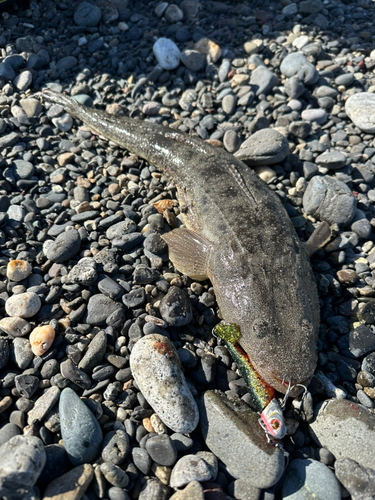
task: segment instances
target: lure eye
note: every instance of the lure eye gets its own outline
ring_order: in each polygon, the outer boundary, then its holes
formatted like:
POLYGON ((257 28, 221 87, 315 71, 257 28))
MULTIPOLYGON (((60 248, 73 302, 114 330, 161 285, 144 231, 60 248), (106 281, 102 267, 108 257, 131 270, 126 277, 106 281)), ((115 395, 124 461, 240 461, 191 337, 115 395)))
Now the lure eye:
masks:
POLYGON ((271 425, 274 430, 278 430, 279 429, 281 425, 279 420, 275 419, 274 419, 271 421, 271 425))

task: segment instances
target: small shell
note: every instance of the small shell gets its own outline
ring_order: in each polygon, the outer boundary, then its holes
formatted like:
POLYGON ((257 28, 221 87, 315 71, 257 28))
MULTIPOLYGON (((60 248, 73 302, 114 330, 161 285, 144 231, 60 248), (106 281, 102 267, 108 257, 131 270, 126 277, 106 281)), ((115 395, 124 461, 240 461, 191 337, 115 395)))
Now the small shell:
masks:
POLYGON ((50 325, 45 325, 40 327, 36 327, 30 334, 30 343, 32 348, 32 352, 37 356, 41 356, 47 352, 51 346, 54 340, 55 336, 55 331, 50 325))

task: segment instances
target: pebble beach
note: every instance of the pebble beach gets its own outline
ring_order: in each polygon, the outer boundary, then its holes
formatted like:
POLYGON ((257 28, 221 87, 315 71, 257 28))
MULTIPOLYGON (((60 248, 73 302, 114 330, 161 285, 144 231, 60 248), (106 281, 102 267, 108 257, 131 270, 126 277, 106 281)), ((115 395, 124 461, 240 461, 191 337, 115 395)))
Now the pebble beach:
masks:
POLYGON ((173 3, 141 0, 42 0, 16 3, 0 12, 0 498, 7 500, 306 500, 375 499, 375 4, 369 0, 234 0, 220 1, 177 0, 173 3), (124 115, 179 130, 228 151, 254 171, 281 200, 300 239, 306 241, 322 221, 330 224, 331 240, 310 258, 319 293, 321 322, 317 347, 318 365, 310 384, 300 396, 288 398, 284 411, 287 434, 278 447, 269 442, 251 405, 249 392, 225 344, 211 333, 221 317, 210 281, 197 282, 177 270, 169 260, 168 247, 161 235, 183 224, 176 185, 151 164, 99 136, 41 94, 47 88, 119 117, 124 115))

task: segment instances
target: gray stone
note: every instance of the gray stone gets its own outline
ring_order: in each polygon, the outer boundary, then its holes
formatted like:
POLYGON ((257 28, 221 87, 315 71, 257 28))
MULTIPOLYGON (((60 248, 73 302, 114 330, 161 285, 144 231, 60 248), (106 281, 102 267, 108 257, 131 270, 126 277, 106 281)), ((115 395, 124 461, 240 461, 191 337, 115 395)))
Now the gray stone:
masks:
POLYGON ((181 54, 177 46, 172 40, 163 37, 158 39, 155 43, 153 47, 153 51, 158 63, 163 69, 168 70, 172 70, 178 67, 180 63, 181 54))
POLYGON ((277 448, 267 443, 267 439, 264 431, 258 423, 259 416, 241 401, 231 401, 222 393, 211 391, 207 391, 199 402, 201 428, 203 436, 208 447, 228 468, 233 476, 237 478, 247 478, 252 485, 261 488, 267 488, 273 486, 280 478, 284 469, 284 454, 277 448))
POLYGON ((316 108, 311 108, 304 110, 301 114, 301 118, 309 122, 315 122, 319 124, 322 124, 326 122, 327 118, 327 113, 324 109, 316 108))
POLYGON ((346 156, 339 151, 335 151, 325 152, 317 157, 315 161, 319 165, 323 167, 327 168, 331 170, 342 168, 346 163, 346 156))
POLYGON ((0 430, 0 447, 2 446, 8 441, 15 436, 16 436, 20 435, 21 431, 21 429, 16 425, 12 423, 6 423, 0 430))
POLYGON ((190 433, 195 429, 198 423, 199 415, 197 406, 184 377, 176 349, 171 341, 166 337, 156 334, 150 334, 140 339, 133 348, 130 357, 130 366, 135 380, 146 399, 155 412, 167 426, 175 432, 190 433), (169 380, 174 381, 172 385, 169 380), (147 359, 147 364, 143 361, 147 359))
POLYGON ((87 317, 86 322, 91 325, 105 325, 107 317, 109 316, 117 310, 122 308, 122 305, 114 301, 110 298, 103 294, 97 294, 90 297, 87 308, 87 317))
POLYGON ((283 60, 280 66, 280 70, 283 75, 289 78, 295 76, 306 85, 311 85, 317 82, 319 78, 319 74, 313 65, 308 61, 304 55, 296 52, 294 52, 286 56, 283 60))
POLYGON ((62 392, 60 397, 59 408, 61 431, 63 442, 70 461, 75 466, 90 462, 96 458, 99 452, 102 442, 102 432, 99 424, 94 415, 74 391, 69 388, 65 388, 62 392))
POLYGON ((108 463, 104 463, 100 465, 100 470, 103 474, 106 479, 111 485, 123 488, 126 488, 129 482, 129 478, 125 471, 119 467, 113 464, 108 463))
POLYGON ((16 294, 10 297, 6 302, 5 308, 8 315, 12 317, 13 316, 24 318, 28 318, 33 316, 40 310, 41 306, 41 301, 39 297, 36 293, 30 292, 24 292, 26 293, 16 294))
POLYGON ((181 54, 181 61, 190 71, 197 72, 203 69, 205 65, 205 58, 203 54, 196 50, 190 49, 185 49, 181 54))
POLYGON ((11 357, 17 365, 21 370, 25 369, 29 366, 31 362, 34 357, 34 355, 31 349, 31 345, 28 339, 20 338, 15 338, 11 346, 11 352, 10 350, 11 357))
POLYGON ((356 208, 356 199, 348 186, 343 182, 328 176, 323 177, 319 176, 315 176, 310 180, 303 197, 303 207, 305 212, 313 217, 331 224, 335 223, 343 227, 347 226, 352 220, 354 216, 356 208))
POLYGON ((146 441, 146 449, 153 461, 161 465, 166 466, 173 466, 177 459, 177 451, 174 445, 174 443, 168 435, 164 434, 157 434, 146 441))
POLYGON ((324 8, 324 3, 320 0, 302 0, 298 5, 298 9, 300 13, 305 14, 315 14, 319 12, 324 8))
POLYGON ((327 448, 337 459, 348 458, 354 460, 364 467, 373 467, 375 462, 375 451, 373 444, 375 437, 375 415, 364 407, 347 400, 339 399, 333 399, 319 404, 314 413, 315 417, 310 424, 310 433, 316 443, 320 446, 327 448))
POLYGON ((303 84, 300 80, 300 79, 294 76, 291 76, 293 77, 287 79, 284 85, 284 88, 286 93, 289 97, 293 99, 297 99, 305 92, 305 88, 303 84))
POLYGON ((180 327, 189 324, 193 318, 192 306, 188 296, 183 290, 172 285, 165 296, 160 300, 159 310, 162 317, 168 325, 180 327))
POLYGON ((48 413, 53 407, 58 400, 60 396, 60 389, 56 386, 52 386, 45 391, 35 402, 33 407, 28 413, 28 424, 32 425, 39 421, 42 422, 48 413))
POLYGON ((91 3, 85 2, 81 2, 78 6, 74 14, 74 20, 75 24, 79 26, 90 27, 95 27, 99 22, 101 18, 101 11, 99 7, 91 3))
POLYGON ((268 165, 281 162, 287 155, 289 151, 289 147, 288 140, 279 132, 273 129, 267 128, 256 132, 247 139, 242 144, 240 148, 234 155, 237 158, 245 162, 251 166, 268 165))
POLYGON ((108 228, 106 232, 106 237, 111 240, 114 239, 121 238, 124 236, 134 232, 136 228, 136 223, 132 220, 127 218, 122 221, 115 224, 108 228))
POLYGON ((74 229, 65 231, 58 236, 48 248, 45 253, 47 258, 48 259, 54 262, 59 263, 65 262, 75 256, 79 252, 81 245, 81 239, 78 231, 74 229))
POLYGON ((0 370, 2 370, 7 366, 10 354, 9 344, 7 339, 0 337, 0 370))
POLYGON ((186 455, 179 459, 172 471, 170 479, 170 486, 174 488, 179 488, 188 484, 192 481, 209 481, 213 479, 211 469, 204 459, 200 458, 195 455, 189 454, 191 455, 186 455))
MULTIPOLYGON (((135 447, 132 450, 132 458, 133 462, 140 471, 146 476, 149 472, 151 467, 152 461, 152 460, 146 449, 135 447)), ((1 434, 0 437, 1 439, 1 434)))
POLYGON ((35 484, 46 462, 46 456, 43 443, 40 439, 34 436, 15 436, 0 447, 0 496, 15 500, 22 500, 35 484))
POLYGON ((86 372, 90 371, 96 366, 100 364, 103 358, 106 351, 107 345, 107 340, 106 335, 104 331, 99 331, 91 341, 83 357, 79 363, 78 368, 86 372))
POLYGON ((345 102, 345 111, 348 116, 358 128, 367 133, 374 134, 375 132, 375 94, 364 92, 352 94, 345 102))
POLYGON ((323 500, 341 500, 341 495, 340 486, 333 472, 325 465, 315 460, 309 459, 295 459, 288 466, 282 488, 282 498, 286 500, 302 500, 306 499, 323 500))
POLYGON ((355 78, 353 74, 351 73, 346 73, 341 75, 340 75, 335 78, 335 84, 339 86, 340 85, 346 86, 347 87, 351 85, 354 82, 355 78))
POLYGON ((234 153, 239 149, 241 144, 241 140, 237 133, 233 130, 227 130, 224 135, 223 140, 224 147, 225 147, 227 151, 233 154, 234 153))
POLYGON ((375 472, 374 468, 366 468, 349 458, 344 458, 335 461, 335 474, 338 479, 348 491, 351 495, 353 500, 362 500, 375 498, 375 472))
POLYGON ((110 463, 116 465, 120 465, 124 461, 130 450, 130 447, 128 435, 125 430, 117 429, 119 430, 112 431, 105 435, 103 442, 102 458, 105 462, 110 463))
POLYGON ((257 95, 263 94, 267 95, 271 92, 272 88, 279 84, 279 80, 278 80, 277 76, 264 66, 259 66, 253 70, 251 74, 250 81, 250 85, 252 85, 257 95))

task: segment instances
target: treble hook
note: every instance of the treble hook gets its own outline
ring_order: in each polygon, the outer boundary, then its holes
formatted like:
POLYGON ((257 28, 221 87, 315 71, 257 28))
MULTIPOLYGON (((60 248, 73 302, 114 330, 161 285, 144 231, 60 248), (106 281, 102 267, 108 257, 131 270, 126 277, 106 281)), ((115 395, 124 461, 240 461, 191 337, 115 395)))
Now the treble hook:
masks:
POLYGON ((307 392, 307 388, 305 385, 301 384, 296 384, 292 386, 290 377, 287 375, 285 375, 282 381, 282 385, 286 381, 288 381, 288 388, 285 394, 283 399, 280 404, 281 409, 284 410, 288 399, 292 390, 297 387, 302 387, 304 390, 303 397, 302 395, 301 401, 303 400, 307 392))

